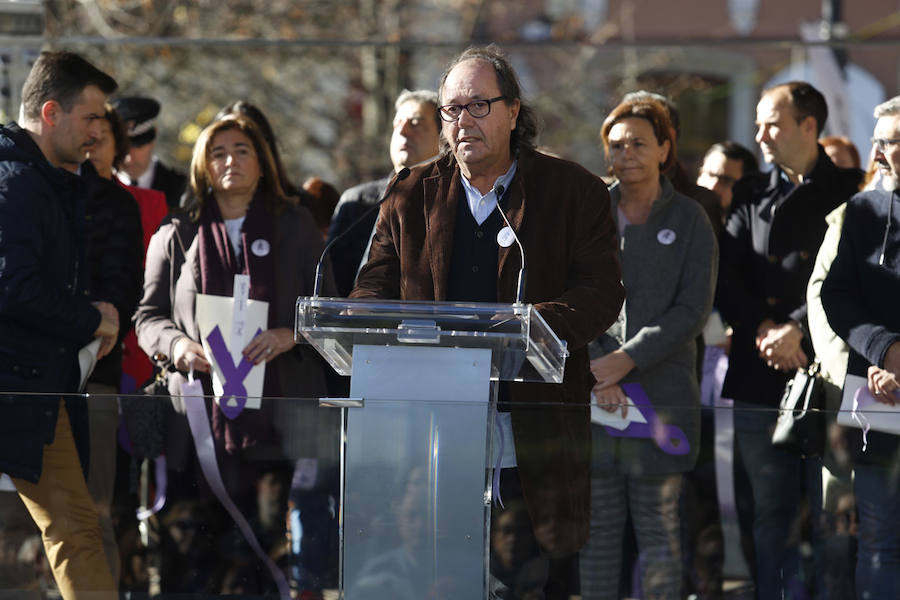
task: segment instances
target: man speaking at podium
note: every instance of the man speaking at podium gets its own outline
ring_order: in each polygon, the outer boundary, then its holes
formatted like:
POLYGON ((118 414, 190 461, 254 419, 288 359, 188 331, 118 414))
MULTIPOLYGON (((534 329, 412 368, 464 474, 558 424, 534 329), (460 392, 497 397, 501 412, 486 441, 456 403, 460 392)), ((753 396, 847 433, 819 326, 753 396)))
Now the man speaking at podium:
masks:
POLYGON ((594 379, 590 372, 586 344, 605 331, 617 318, 624 296, 607 188, 601 180, 577 164, 548 156, 535 151, 536 116, 522 100, 517 76, 501 50, 493 45, 468 49, 451 62, 441 79, 442 154, 436 161, 414 168, 409 176, 398 183, 382 207, 368 262, 360 273, 352 298, 533 303, 556 334, 567 342, 569 351, 564 381, 561 385, 510 383, 500 387, 501 410, 510 410, 517 468, 503 470, 500 487, 506 505, 517 496, 524 498, 543 564, 536 569, 548 573, 544 587, 546 598, 568 598, 566 568, 588 537, 590 448, 589 396, 594 379), (517 281, 522 261, 518 248, 512 249, 515 236, 521 242, 529 276, 521 297, 517 299, 517 281), (497 209, 498 200, 514 231, 514 237, 497 209))

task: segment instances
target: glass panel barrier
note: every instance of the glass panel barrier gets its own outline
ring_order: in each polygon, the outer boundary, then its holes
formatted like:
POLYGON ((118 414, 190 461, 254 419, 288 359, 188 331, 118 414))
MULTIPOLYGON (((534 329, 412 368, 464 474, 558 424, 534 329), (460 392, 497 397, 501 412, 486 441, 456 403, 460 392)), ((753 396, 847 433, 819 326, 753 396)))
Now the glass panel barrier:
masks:
MULTIPOLYGON (((24 399, 51 412, 63 406, 78 449, 91 448, 89 485, 95 497, 101 536, 93 542, 104 564, 115 570, 118 590, 127 598, 214 598, 238 595, 245 598, 460 598, 523 598, 554 585, 570 598, 590 597, 614 586, 618 598, 645 598, 664 585, 679 590, 677 597, 753 598, 757 566, 777 559, 793 586, 851 598, 859 533, 850 457, 861 456, 862 430, 837 424, 838 410, 823 411, 826 456, 805 458, 773 450, 767 440, 778 411, 719 399, 693 410, 660 405, 634 391, 627 424, 594 410, 593 447, 577 446, 587 428, 572 431, 571 463, 554 466, 573 482, 568 489, 553 489, 553 475, 535 476, 535 456, 554 451, 556 440, 523 438, 523 423, 539 414, 549 427, 557 419, 588 419, 584 407, 501 404, 498 417, 490 403, 459 398, 454 401, 363 399, 347 403, 309 398, 265 398, 259 411, 246 410, 235 420, 224 419, 204 398, 201 424, 174 410, 168 397, 90 395, 65 397, 3 393, 3 409, 24 399), (753 503, 763 493, 782 500, 780 522, 757 518, 757 535, 778 536, 786 549, 781 557, 754 557, 753 503), (574 495, 588 455, 592 466, 589 511, 558 522, 540 507, 574 495), (504 453, 513 437, 516 464, 504 453), (579 555, 565 551, 588 537, 579 555), (503 429, 504 412, 512 412, 512 428, 503 429)), ((38 528, 15 490, 32 484, 4 476, 0 481, 0 598, 59 598, 38 528)), ((880 488, 872 466, 859 463, 856 482, 871 501, 891 497, 890 472, 880 488)), ((869 407, 869 420, 884 411, 869 407)))

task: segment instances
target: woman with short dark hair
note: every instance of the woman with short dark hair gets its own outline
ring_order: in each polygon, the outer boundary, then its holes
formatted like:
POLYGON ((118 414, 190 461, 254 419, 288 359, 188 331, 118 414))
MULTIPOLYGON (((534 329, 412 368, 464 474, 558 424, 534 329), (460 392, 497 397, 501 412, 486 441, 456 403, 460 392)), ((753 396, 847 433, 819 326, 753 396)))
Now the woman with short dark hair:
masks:
POLYGON ((639 423, 614 436, 616 429, 593 425, 591 536, 581 554, 582 597, 586 600, 618 599, 623 537, 629 510, 636 531, 644 594, 646 598, 679 600, 682 581, 678 508, 682 473, 693 468, 698 452, 700 427, 699 386, 695 376, 696 340, 711 310, 718 256, 713 229, 700 204, 676 191, 662 172, 675 161, 675 138, 665 106, 653 99, 643 98, 621 102, 606 119, 601 131, 610 169, 617 181, 610 189, 612 212, 617 222, 621 263, 627 296, 619 319, 605 334, 590 344, 591 370, 597 381, 592 393, 599 408, 627 419, 639 415, 646 424, 642 430, 639 423))

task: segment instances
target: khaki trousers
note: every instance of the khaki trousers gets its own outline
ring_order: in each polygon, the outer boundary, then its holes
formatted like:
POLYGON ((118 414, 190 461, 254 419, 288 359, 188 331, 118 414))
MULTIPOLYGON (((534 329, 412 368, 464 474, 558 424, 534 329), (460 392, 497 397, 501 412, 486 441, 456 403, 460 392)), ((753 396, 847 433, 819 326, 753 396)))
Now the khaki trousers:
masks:
POLYGON ((41 478, 37 484, 13 477, 17 490, 32 518, 40 530, 48 560, 58 586, 64 600, 115 600, 117 595, 103 546, 97 512, 88 490, 79 460, 66 408, 61 399, 53 444, 44 448, 41 478))

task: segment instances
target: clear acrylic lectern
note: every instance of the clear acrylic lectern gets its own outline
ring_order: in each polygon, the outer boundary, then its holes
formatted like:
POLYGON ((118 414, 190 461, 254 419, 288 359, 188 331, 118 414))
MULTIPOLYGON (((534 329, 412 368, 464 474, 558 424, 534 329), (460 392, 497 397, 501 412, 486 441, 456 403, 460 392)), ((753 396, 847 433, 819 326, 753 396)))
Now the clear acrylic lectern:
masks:
POLYGON ((346 407, 344 429, 342 504, 341 508, 342 588, 345 600, 419 600, 430 597, 483 598, 487 589, 493 408, 497 381, 562 382, 567 346, 553 332, 532 305, 299 298, 294 339, 311 343, 339 374, 351 375, 351 399, 322 401, 346 407))

